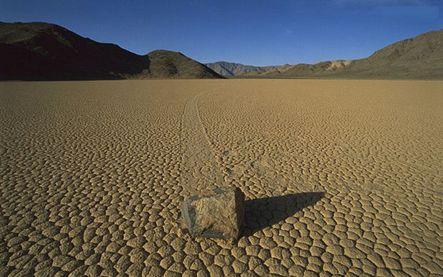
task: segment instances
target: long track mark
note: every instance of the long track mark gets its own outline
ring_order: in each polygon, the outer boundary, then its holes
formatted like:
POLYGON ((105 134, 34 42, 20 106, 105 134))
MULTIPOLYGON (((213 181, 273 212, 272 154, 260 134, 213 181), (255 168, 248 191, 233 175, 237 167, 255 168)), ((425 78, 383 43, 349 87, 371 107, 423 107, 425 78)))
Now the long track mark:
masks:
POLYGON ((182 138, 182 169, 181 182, 184 188, 191 194, 204 192, 206 190, 214 188, 222 185, 222 177, 217 165, 211 145, 201 120, 198 108, 198 100, 202 93, 200 93, 192 97, 186 102, 183 114, 182 121, 181 140, 182 138))

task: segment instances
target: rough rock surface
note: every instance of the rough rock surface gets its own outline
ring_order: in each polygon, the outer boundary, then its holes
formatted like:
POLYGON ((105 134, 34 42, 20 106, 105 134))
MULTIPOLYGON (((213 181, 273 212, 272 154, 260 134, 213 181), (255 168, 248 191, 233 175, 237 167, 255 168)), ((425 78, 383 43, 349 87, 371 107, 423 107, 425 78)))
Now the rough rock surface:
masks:
POLYGON ((206 237, 228 239, 236 239, 240 236, 244 218, 244 200, 245 196, 241 190, 237 188, 218 188, 208 195, 195 195, 188 198, 183 202, 182 209, 182 215, 186 226, 192 237, 206 237))

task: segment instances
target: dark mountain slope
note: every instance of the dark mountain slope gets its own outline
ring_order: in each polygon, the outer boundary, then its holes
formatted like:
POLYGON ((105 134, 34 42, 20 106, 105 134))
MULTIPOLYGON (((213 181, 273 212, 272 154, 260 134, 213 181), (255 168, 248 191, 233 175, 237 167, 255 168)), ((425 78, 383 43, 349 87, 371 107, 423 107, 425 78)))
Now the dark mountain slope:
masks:
POLYGON ((0 75, 2 79, 56 79, 118 79, 139 72, 149 66, 149 61, 140 56, 125 50, 114 44, 100 43, 80 36, 60 26, 46 23, 0 23, 0 56, 1 60, 0 75))

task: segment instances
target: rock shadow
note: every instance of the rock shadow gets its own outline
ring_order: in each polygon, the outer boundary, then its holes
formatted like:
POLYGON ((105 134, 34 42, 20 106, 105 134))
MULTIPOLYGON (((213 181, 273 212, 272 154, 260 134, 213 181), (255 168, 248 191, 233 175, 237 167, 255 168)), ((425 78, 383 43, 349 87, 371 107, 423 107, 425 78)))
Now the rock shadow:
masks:
POLYGON ((249 200, 245 201, 245 224, 243 232, 243 236, 248 236, 253 234, 256 232, 280 222, 293 215, 304 208, 313 205, 324 196, 324 192, 305 192, 301 193, 291 194, 280 196, 276 196, 249 200))

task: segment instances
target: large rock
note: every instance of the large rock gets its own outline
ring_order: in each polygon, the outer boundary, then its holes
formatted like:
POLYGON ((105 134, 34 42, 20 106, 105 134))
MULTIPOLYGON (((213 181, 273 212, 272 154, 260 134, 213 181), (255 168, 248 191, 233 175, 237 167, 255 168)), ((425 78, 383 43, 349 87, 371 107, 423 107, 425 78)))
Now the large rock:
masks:
POLYGON ((192 237, 203 237, 227 239, 238 239, 240 235, 244 220, 244 200, 245 196, 241 190, 237 188, 217 188, 214 191, 204 195, 197 195, 186 198, 181 208, 184 222, 192 237))

